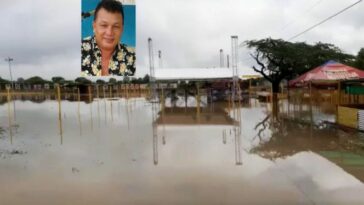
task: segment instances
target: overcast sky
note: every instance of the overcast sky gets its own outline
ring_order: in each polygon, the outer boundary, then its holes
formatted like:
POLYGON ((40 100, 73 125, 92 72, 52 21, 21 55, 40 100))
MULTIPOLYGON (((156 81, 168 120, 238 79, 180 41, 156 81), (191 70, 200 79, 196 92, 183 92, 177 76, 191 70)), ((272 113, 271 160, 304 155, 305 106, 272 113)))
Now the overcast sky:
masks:
MULTIPOLYGON (((219 49, 223 48, 225 55, 231 52, 231 35, 237 35, 240 43, 246 40, 266 38, 267 37, 287 39, 295 35, 355 2, 358 0, 257 0, 251 1, 244 0, 136 0, 137 22, 137 76, 144 76, 149 70, 147 37, 153 38, 154 51, 156 55, 158 50, 162 50, 164 68, 202 67, 219 67, 219 49)), ((0 0, 0 77, 9 79, 8 63, 3 59, 9 56, 15 59, 12 66, 14 80, 20 77, 26 78, 36 75, 49 79, 53 76, 62 76, 68 79, 74 79, 80 75, 80 10, 80 0, 0 0)), ((364 3, 362 2, 327 22, 297 38, 292 41, 305 41, 309 43, 321 42, 332 43, 339 47, 345 52, 356 55, 360 48, 364 46, 364 3)), ((239 49, 239 72, 250 74, 254 73, 250 68, 253 64, 248 55, 248 51, 243 47, 239 49)), ((158 61, 155 55, 155 64, 158 68, 158 61)))

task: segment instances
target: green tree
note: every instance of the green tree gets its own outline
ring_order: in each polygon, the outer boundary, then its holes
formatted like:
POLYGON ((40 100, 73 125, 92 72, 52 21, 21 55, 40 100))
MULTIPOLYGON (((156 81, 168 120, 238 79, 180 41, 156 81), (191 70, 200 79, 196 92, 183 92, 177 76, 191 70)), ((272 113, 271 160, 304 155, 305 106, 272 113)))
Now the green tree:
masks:
POLYGON ((130 82, 130 77, 128 76, 124 76, 123 81, 125 84, 129 84, 130 82))
POLYGON ((10 83, 10 81, 2 78, 0 76, 0 84, 5 84, 10 83))
POLYGON ((60 84, 64 82, 65 80, 63 77, 59 76, 54 76, 56 77, 52 77, 52 81, 53 83, 57 83, 60 84))
POLYGON ((143 77, 142 82, 142 83, 147 84, 149 83, 150 78, 148 74, 147 74, 143 77))
POLYGON ((32 84, 40 84, 49 83, 49 81, 45 80, 38 76, 35 76, 31 77, 24 81, 25 83, 32 84))
POLYGON ((105 80, 100 79, 96 80, 96 83, 99 84, 105 84, 107 82, 103 81, 105 80))
POLYGON ((131 83, 133 84, 137 84, 138 83, 138 79, 133 77, 131 79, 131 83))
POLYGON ((24 81, 24 78, 20 77, 17 79, 17 83, 24 83, 25 79, 24 81))
POLYGON ((117 82, 118 81, 114 78, 110 78, 109 80, 109 84, 116 84, 117 82))
MULTIPOLYGON (((301 74, 330 60, 333 60, 347 64, 354 61, 354 56, 344 53, 337 47, 331 44, 327 44, 319 42, 314 45, 310 45, 303 42, 297 42, 293 43, 280 39, 276 39, 267 38, 267 39, 245 41, 248 48, 253 49, 253 53, 250 54, 255 60, 259 66, 253 66, 253 69, 257 72, 263 75, 263 77, 272 83, 272 87, 273 93, 279 93, 279 84, 284 79, 289 80, 301 74)), ((272 96, 275 98, 276 94, 272 96)))
POLYGON ((364 48, 361 48, 356 57, 355 61, 353 65, 354 65, 354 67, 364 70, 364 48))
POLYGON ((83 77, 79 77, 75 79, 75 83, 76 82, 80 84, 83 84, 88 85, 93 83, 88 79, 83 77))

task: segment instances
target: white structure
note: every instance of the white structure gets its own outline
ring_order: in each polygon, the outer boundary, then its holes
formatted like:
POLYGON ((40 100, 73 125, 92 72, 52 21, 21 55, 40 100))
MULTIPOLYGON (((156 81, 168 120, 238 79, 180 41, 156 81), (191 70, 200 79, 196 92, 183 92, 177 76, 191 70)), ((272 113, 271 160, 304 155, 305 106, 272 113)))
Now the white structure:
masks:
POLYGON ((227 68, 165 68, 163 69, 155 69, 155 79, 158 81, 168 81, 189 80, 197 81, 200 80, 204 80, 225 79, 232 79, 233 77, 233 73, 231 69, 227 68))

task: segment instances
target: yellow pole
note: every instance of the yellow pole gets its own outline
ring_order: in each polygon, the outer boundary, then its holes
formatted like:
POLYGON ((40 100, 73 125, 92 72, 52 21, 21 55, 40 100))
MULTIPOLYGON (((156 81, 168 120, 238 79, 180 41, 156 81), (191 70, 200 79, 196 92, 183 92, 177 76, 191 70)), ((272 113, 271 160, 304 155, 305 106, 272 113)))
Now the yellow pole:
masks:
POLYGON ((126 97, 128 100, 129 96, 129 89, 130 87, 128 83, 126 91, 126 97))
POLYGON ((228 99, 228 111, 230 114, 231 108, 231 101, 230 103, 231 99, 231 96, 230 83, 228 85, 228 92, 229 90, 228 94, 229 92, 228 99))
POLYGON ((341 98, 341 85, 340 81, 338 81, 338 85, 337 100, 337 105, 340 106, 341 98))
POLYGON ((63 144, 63 137, 62 122, 62 117, 61 112, 62 114, 61 105, 61 92, 60 87, 61 86, 57 85, 57 94, 58 108, 59 112, 58 115, 59 121, 59 125, 61 140, 61 144, 63 144))
POLYGON ((248 103, 249 101, 249 106, 251 106, 251 87, 252 83, 251 80, 253 79, 249 78, 249 98, 247 99, 249 99, 248 103))
POLYGON ((224 128, 223 133, 223 144, 226 144, 226 130, 224 128))
POLYGON ((77 95, 78 103, 78 118, 80 129, 80 135, 82 135, 82 126, 81 122, 80 107, 80 90, 78 86, 77 88, 77 93, 78 97, 77 95))
POLYGON ((103 95, 104 107, 104 111, 105 125, 107 122, 107 114, 106 101, 106 97, 105 99, 106 94, 105 91, 106 93, 105 89, 105 85, 103 85, 103 95))
POLYGON ((92 106, 92 97, 91 86, 88 86, 89 99, 90 105, 90 116, 91 114, 90 118, 92 119, 90 119, 91 125, 91 130, 93 130, 93 121, 92 106))
POLYGON ((113 121, 113 106, 112 102, 114 101, 110 100, 110 105, 111 119, 112 123, 113 121))
POLYGON ((99 87, 100 86, 96 85, 96 95, 98 99, 99 102, 99 87))
POLYGON ((116 88, 116 96, 119 97, 120 97, 119 92, 119 85, 117 85, 116 88))
POLYGON ((199 84, 198 83, 196 84, 197 88, 197 111, 196 109, 197 113, 197 118, 199 124, 200 121, 200 95, 199 88, 199 84))
POLYGON ((96 89, 97 97, 98 100, 97 101, 98 117, 98 124, 100 128, 100 100, 99 89, 99 85, 96 85, 96 89))
POLYGON ((310 81, 309 85, 310 99, 310 114, 311 128, 311 132, 312 130, 313 117, 312 114, 313 116, 312 109, 312 81, 310 81))
MULTIPOLYGON (((270 92, 271 90, 270 94, 270 98, 269 98, 271 105, 273 102, 273 98, 272 100, 273 96, 273 86, 271 83, 271 88, 270 92)), ((273 105, 272 106, 273 108, 273 105)))
POLYGON ((165 118, 164 120, 165 116, 165 103, 164 94, 164 90, 162 87, 161 92, 161 102, 162 118, 163 130, 162 143, 165 144, 165 118))
POLYGON ((339 108, 341 100, 340 101, 341 95, 341 84, 339 80, 338 82, 338 86, 337 95, 337 99, 336 114, 336 123, 337 123, 339 118, 338 113, 339 108))

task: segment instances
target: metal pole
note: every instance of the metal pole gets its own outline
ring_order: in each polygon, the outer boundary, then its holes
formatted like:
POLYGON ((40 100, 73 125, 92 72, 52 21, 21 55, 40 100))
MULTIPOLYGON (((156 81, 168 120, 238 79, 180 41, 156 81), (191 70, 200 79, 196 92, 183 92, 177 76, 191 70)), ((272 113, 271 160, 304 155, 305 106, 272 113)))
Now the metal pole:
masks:
POLYGON ((7 61, 9 65, 9 70, 11 82, 11 86, 12 90, 14 89, 14 85, 13 80, 11 66, 11 61, 15 60, 14 59, 9 57, 4 60, 7 61))
POLYGON ((240 98, 240 94, 239 93, 240 91, 238 81, 238 68, 237 64, 238 58, 238 36, 231 36, 231 46, 232 52, 231 50, 232 60, 233 81, 232 97, 233 113, 233 119, 238 121, 239 125, 238 126, 234 126, 235 144, 235 153, 236 165, 242 165, 242 162, 240 148, 241 144, 240 137, 240 128, 241 122, 239 118, 240 118, 240 107, 236 107, 235 103, 235 99, 236 97, 240 98))
POLYGON ((224 58, 223 49, 220 49, 220 66, 221 68, 224 67, 224 58))
POLYGON ((155 84, 155 74, 154 63, 153 52, 153 48, 152 39, 150 38, 148 38, 149 57, 150 73, 150 86, 152 93, 152 97, 151 99, 155 100, 157 97, 156 89, 155 84))
POLYGON ((160 49, 158 52, 159 68, 162 68, 163 64, 162 66, 162 53, 160 49))
MULTIPOLYGON (((14 85, 11 66, 11 61, 14 61, 14 59, 9 57, 4 60, 7 61, 9 65, 9 71, 11 83, 11 89, 13 93, 14 91, 14 85)), ((16 107, 15 100, 13 100, 13 109, 14 121, 16 121, 16 107)))

